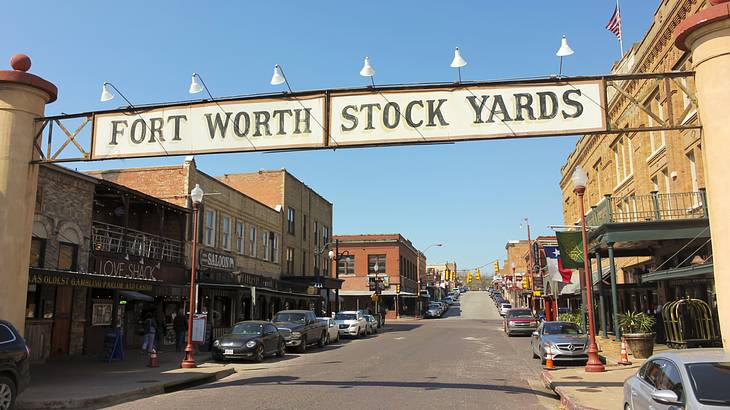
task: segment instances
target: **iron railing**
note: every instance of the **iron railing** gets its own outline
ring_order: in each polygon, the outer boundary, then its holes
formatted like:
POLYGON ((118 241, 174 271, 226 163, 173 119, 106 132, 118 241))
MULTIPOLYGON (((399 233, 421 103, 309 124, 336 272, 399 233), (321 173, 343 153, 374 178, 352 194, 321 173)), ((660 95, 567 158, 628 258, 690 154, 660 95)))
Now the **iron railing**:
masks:
POLYGON ((588 212, 586 216, 586 225, 596 227, 610 223, 625 223, 655 221, 697 219, 708 218, 706 194, 705 189, 701 189, 697 192, 691 192, 660 194, 656 192, 646 195, 617 197, 605 196, 602 201, 588 212))
POLYGON ((182 241, 166 238, 161 236, 102 222, 92 222, 92 245, 94 250, 134 256, 175 263, 182 263, 184 256, 184 245, 182 241))

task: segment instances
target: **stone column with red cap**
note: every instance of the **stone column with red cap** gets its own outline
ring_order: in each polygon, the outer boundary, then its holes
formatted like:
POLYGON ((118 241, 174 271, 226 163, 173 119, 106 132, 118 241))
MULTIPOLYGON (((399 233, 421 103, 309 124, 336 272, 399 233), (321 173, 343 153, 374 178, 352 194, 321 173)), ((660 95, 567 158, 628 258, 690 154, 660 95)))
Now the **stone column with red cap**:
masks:
POLYGON ((685 51, 691 51, 693 67, 696 73, 695 80, 699 116, 702 126, 705 180, 707 190, 709 218, 712 240, 715 286, 723 345, 726 350, 730 350, 730 239, 730 0, 710 0, 710 6, 694 15, 689 16, 675 28, 675 45, 685 51))
POLYGON ((33 150, 34 139, 37 132, 36 118, 43 117, 45 105, 56 100, 57 90, 56 86, 45 80, 28 72, 31 66, 31 59, 22 53, 11 57, 11 70, 0 70, 0 286, 0 318, 9 321, 22 333, 24 332, 25 308, 28 284, 28 271, 38 170, 38 166, 30 162, 38 156, 33 150))

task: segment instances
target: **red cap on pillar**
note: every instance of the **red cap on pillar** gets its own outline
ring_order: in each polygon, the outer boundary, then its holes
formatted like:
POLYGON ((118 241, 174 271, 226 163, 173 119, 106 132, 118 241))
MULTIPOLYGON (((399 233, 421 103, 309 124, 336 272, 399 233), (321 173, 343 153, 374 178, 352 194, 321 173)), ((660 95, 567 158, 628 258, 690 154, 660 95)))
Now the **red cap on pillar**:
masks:
POLYGON ((674 31, 675 46, 684 51, 690 50, 690 45, 686 43, 689 35, 701 27, 705 26, 724 19, 730 18, 730 0, 709 0, 711 6, 693 15, 687 17, 681 22, 677 26, 674 31))
POLYGON ((16 83, 31 86, 39 89, 47 93, 49 97, 48 103, 54 102, 57 98, 58 90, 56 86, 40 77, 26 72, 31 68, 31 60, 29 56, 20 53, 11 57, 10 64, 13 70, 0 70, 0 83, 16 83))

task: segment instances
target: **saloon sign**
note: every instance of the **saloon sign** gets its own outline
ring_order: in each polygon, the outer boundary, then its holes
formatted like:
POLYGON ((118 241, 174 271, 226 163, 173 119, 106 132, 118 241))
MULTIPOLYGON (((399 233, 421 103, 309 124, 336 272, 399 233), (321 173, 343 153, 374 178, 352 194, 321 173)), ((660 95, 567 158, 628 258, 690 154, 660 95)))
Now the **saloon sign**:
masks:
POLYGON ((91 159, 121 158, 205 153, 295 149, 314 149, 395 144, 448 142, 452 141, 590 133, 605 131, 605 84, 599 79, 549 82, 511 82, 495 84, 452 84, 443 86, 371 88, 356 90, 337 90, 271 97, 253 97, 231 100, 168 105, 131 111, 100 112, 94 115, 91 159))

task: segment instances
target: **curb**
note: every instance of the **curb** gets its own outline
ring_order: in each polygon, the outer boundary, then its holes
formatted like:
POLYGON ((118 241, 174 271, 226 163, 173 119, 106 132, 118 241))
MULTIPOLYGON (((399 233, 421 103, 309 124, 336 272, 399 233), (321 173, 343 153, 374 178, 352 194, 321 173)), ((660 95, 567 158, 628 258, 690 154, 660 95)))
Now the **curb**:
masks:
POLYGON ((549 371, 545 370, 541 372, 540 377, 544 384, 546 388, 553 390, 560 398, 561 408, 572 410, 596 410, 595 408, 587 406, 581 404, 573 397, 568 394, 559 386, 555 386, 553 378, 549 371))
POLYGON ((20 401, 16 402, 16 410, 63 409, 96 408, 109 406, 165 393, 169 393, 191 387, 212 382, 236 373, 235 368, 228 368, 206 374, 197 375, 184 379, 159 383, 153 385, 101 396, 80 398, 81 399, 55 400, 36 400, 20 401))

